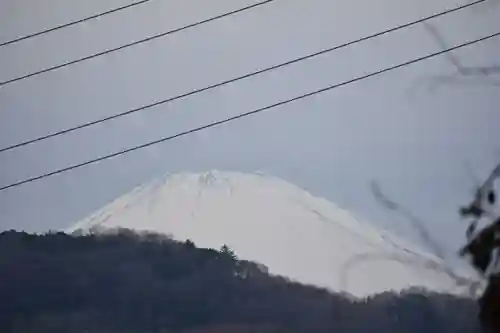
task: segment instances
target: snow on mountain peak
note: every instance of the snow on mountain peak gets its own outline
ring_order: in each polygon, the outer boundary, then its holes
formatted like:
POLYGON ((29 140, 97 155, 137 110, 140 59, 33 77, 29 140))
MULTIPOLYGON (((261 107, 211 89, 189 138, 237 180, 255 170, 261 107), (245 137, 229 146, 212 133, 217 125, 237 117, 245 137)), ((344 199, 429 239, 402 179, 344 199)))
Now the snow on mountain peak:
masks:
POLYGON ((270 273, 289 277, 294 280, 352 294, 356 296, 364 296, 388 290, 400 290, 414 286, 452 293, 458 292, 453 279, 441 269, 442 263, 433 256, 410 246, 390 233, 375 228, 325 199, 317 198, 305 191, 283 180, 261 173, 222 172, 213 170, 208 172, 168 174, 134 189, 73 226, 67 231, 86 230, 97 227, 106 229, 119 227, 165 233, 180 241, 191 239, 198 247, 219 248, 226 243, 242 259, 255 261, 267 266, 270 273))

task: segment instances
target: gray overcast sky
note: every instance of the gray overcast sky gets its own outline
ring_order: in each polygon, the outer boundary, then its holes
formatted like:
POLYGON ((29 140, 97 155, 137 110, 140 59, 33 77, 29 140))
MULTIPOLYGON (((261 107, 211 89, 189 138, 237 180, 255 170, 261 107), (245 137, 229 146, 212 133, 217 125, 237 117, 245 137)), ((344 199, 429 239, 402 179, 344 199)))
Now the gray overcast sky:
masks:
MULTIPOLYGON (((500 88, 476 78, 460 79, 430 91, 428 84, 433 77, 453 75, 457 71, 443 56, 267 112, 100 163, 0 192, 0 229, 12 228, 38 231, 67 227, 131 188, 164 172, 201 171, 212 169, 251 171, 261 170, 292 182, 319 196, 323 196, 364 217, 412 237, 410 227, 378 207, 369 191, 369 180, 378 179, 386 192, 427 220, 429 228, 444 245, 455 247, 461 243, 463 228, 456 215, 458 205, 469 199, 475 181, 463 164, 468 163, 477 177, 483 178, 500 158, 500 88)), ((468 1, 395 0, 279 0, 275 3, 120 52, 0 88, 0 147, 129 109, 278 63, 450 8, 468 1)), ((4 185, 209 122, 237 114, 439 50, 439 46, 421 25, 221 88, 54 139, 0 154, 0 185, 4 185)), ((192 0, 154 0, 147 4, 124 12, 0 49, 0 81, 116 46, 253 3, 249 0, 196 1, 192 0)), ((0 3, 0 37, 2 41, 128 3, 124 0, 53 0, 49 1, 5 0, 0 3)), ((500 6, 491 0, 486 4, 433 21, 451 46, 500 30, 500 6)), ((500 65, 500 38, 454 52, 468 66, 500 65)))

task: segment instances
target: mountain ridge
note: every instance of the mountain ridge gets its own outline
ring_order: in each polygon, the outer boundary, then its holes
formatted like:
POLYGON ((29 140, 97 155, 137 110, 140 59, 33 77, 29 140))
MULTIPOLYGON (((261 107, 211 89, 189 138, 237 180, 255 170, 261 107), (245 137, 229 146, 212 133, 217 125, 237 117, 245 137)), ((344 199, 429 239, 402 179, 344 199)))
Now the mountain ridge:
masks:
POLYGON ((226 244, 235 250, 242 258, 259 262, 269 267, 271 273, 338 291, 345 291, 357 296, 364 296, 388 290, 399 290, 413 286, 423 286, 437 291, 458 292, 453 280, 443 269, 444 263, 434 255, 421 250, 403 239, 359 219, 351 213, 284 180, 261 172, 251 173, 212 170, 207 172, 166 174, 152 181, 140 185, 69 228, 67 232, 116 228, 121 227, 165 233, 179 240, 191 239, 199 246, 217 248, 226 244), (348 269, 357 273, 344 273, 348 269))

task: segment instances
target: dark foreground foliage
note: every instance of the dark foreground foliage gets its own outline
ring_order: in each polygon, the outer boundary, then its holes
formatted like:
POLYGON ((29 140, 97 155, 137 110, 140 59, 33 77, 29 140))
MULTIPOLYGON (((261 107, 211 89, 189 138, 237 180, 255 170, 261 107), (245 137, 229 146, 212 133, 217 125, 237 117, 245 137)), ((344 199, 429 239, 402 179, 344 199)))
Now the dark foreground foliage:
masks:
POLYGON ((438 333, 478 332, 475 320, 476 305, 470 300, 420 291, 401 294, 386 293, 366 300, 356 300, 318 288, 298 284, 285 279, 268 275, 264 266, 238 259, 229 248, 223 247, 220 251, 196 248, 192 242, 178 243, 164 236, 152 234, 136 234, 128 230, 121 230, 115 234, 101 235, 72 236, 62 233, 35 235, 12 231, 0 233, 0 332, 9 333, 84 333, 161 333, 172 332, 195 333, 269 333, 373 332, 438 333))

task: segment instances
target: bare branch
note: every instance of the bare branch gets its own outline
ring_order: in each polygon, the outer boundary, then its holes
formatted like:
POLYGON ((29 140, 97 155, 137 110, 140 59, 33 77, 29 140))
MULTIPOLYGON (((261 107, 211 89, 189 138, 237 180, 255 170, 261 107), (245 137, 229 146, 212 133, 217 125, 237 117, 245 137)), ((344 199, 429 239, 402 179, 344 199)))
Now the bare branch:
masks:
POLYGON ((433 250, 433 254, 440 258, 440 259, 445 260, 445 251, 441 247, 437 241, 433 239, 432 235, 430 233, 424 226, 425 225, 423 221, 408 210, 404 208, 393 200, 389 199, 386 195, 382 193, 380 186, 376 181, 372 181, 371 184, 372 193, 380 204, 387 209, 394 211, 402 215, 406 219, 419 235, 420 239, 433 250))
POLYGON ((447 274, 455 283, 458 288, 466 288, 467 294, 471 297, 475 297, 477 294, 479 289, 483 287, 483 282, 479 277, 476 279, 460 276, 448 268, 444 263, 440 263, 433 260, 411 255, 405 255, 385 253, 366 253, 355 256, 342 265, 339 284, 343 290, 348 290, 349 272, 356 266, 368 261, 392 261, 397 262, 405 266, 410 265, 421 268, 447 274))
MULTIPOLYGON (((424 26, 440 47, 443 50, 448 48, 447 44, 444 38, 440 33, 432 24, 428 22, 423 22, 424 26)), ((463 69, 464 69, 458 58, 452 53, 454 52, 449 52, 445 54, 445 55, 452 64, 456 67, 457 71, 463 74, 463 69)))
MULTIPOLYGON (((439 86, 445 84, 460 84, 475 83, 470 80, 477 80, 476 84, 484 84, 493 87, 500 87, 500 64, 493 64, 485 66, 465 66, 456 55, 449 51, 446 56, 450 64, 454 67, 456 72, 448 75, 441 75, 419 80, 418 86, 424 83, 428 86, 428 91, 432 93, 439 86)), ((428 22, 424 22, 424 27, 443 51, 449 47, 444 37, 438 29, 428 22)), ((498 0, 496 4, 500 3, 498 0)))
MULTIPOLYGON (((407 257, 396 257, 392 256, 390 260, 397 260, 403 263, 410 262, 417 262, 429 269, 433 269, 445 273, 453 280, 457 286, 464 286, 464 284, 469 286, 469 295, 473 296, 481 283, 480 275, 476 281, 459 275, 452 267, 448 265, 444 249, 440 246, 439 242, 435 240, 427 229, 423 220, 408 210, 403 207, 395 201, 387 197, 382 191, 379 185, 376 181, 372 181, 371 184, 372 193, 380 204, 387 209, 398 213, 404 217, 417 232, 422 241, 432 250, 434 254, 444 262, 439 263, 414 256, 412 260, 407 257)), ((369 260, 369 255, 368 255, 359 259, 354 259, 352 263, 349 263, 349 266, 355 265, 359 261, 369 260)))

